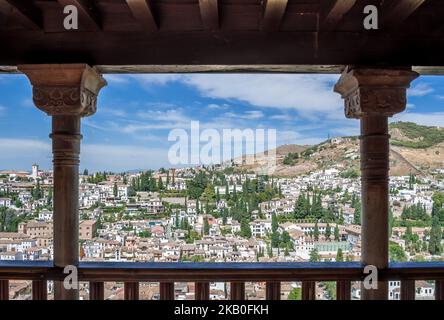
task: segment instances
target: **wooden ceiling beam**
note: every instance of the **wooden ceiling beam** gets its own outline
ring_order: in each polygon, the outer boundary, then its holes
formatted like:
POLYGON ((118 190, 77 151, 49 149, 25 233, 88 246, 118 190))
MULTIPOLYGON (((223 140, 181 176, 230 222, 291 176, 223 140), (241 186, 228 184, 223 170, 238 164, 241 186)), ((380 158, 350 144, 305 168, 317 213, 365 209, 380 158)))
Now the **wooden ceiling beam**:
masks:
POLYGON ((102 21, 100 13, 97 7, 93 1, 89 0, 57 0, 59 4, 63 6, 72 5, 76 6, 78 10, 80 18, 88 24, 88 29, 95 31, 100 31, 102 28, 102 21))
POLYGON ((263 18, 261 26, 261 29, 265 31, 278 31, 283 17, 284 16, 288 0, 267 0, 265 5, 265 9, 263 18))
POLYGON ((219 19, 218 0, 199 0, 199 5, 201 16, 201 17, 203 24, 205 30, 215 30, 219 29, 219 19))
POLYGON ((16 19, 25 27, 30 29, 37 30, 43 29, 43 22, 42 13, 39 8, 29 1, 25 5, 25 1, 15 0, 0 0, 0 12, 8 16, 12 16, 16 19))
POLYGON ((397 0, 390 9, 387 9, 389 13, 385 14, 382 11, 383 17, 382 21, 384 29, 393 29, 399 26, 413 14, 421 5, 428 0, 397 0))
POLYGON ((149 33, 157 31, 158 29, 151 6, 151 0, 126 0, 127 3, 133 15, 143 27, 144 30, 149 33))
POLYGON ((330 31, 334 30, 343 18, 353 7, 356 4, 357 0, 330 0, 327 4, 326 9, 322 15, 320 19, 320 30, 325 31, 330 31))

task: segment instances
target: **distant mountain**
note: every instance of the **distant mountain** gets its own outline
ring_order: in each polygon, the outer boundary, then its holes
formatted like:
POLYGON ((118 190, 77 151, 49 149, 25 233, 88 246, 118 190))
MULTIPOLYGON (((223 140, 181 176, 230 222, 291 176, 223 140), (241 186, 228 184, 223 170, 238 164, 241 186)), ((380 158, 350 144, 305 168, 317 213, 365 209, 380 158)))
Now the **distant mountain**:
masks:
MULTIPOLYGON (((444 128, 423 126, 408 122, 399 122, 390 124, 389 129, 391 136, 390 163, 390 175, 406 175, 410 173, 423 176, 429 174, 433 169, 444 168, 444 128)), ((336 167, 346 175, 359 173, 360 158, 358 137, 340 137, 327 140, 319 144, 310 146, 290 145, 284 145, 276 148, 276 169, 274 175, 279 176, 295 176, 315 171, 336 167)), ((237 169, 255 172, 261 172, 261 167, 270 162, 273 152, 258 154, 255 163, 247 165, 245 160, 252 156, 244 156, 237 169)))

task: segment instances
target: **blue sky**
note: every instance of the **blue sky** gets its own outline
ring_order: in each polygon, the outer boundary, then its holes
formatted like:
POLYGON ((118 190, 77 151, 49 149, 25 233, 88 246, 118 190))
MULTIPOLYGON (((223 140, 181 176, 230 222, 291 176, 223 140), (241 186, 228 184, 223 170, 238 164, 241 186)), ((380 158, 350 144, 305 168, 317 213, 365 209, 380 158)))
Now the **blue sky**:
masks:
MULTIPOLYGON (((81 169, 121 171, 125 170, 169 167, 167 152, 174 143, 167 140, 170 131, 179 128, 189 130, 191 121, 199 121, 201 129, 210 128, 218 130, 227 129, 277 129, 277 144, 313 144, 324 140, 329 136, 355 135, 359 133, 358 121, 344 118, 342 99, 331 89, 340 75, 227 74, 158 74, 154 75, 105 75, 109 85, 100 91, 97 114, 82 120, 82 142, 81 169)), ((51 168, 51 152, 49 135, 51 122, 49 117, 32 105, 31 86, 24 75, 0 75, 0 169, 12 169, 29 170, 32 163, 36 162, 43 168, 51 168)), ((423 76, 415 80, 409 92, 407 111, 391 120, 413 121, 421 124, 444 126, 444 78, 423 76)))

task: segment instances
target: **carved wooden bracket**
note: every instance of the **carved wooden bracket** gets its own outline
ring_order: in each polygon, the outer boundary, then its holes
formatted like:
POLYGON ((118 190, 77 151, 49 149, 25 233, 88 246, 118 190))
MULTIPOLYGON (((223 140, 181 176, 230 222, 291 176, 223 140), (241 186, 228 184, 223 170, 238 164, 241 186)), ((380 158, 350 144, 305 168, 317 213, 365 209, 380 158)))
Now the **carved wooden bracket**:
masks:
POLYGON ((29 79, 33 87, 33 100, 35 105, 41 110, 51 116, 62 115, 77 115, 81 117, 93 115, 96 111, 97 96, 101 88, 107 84, 103 77, 92 68, 85 64, 55 64, 43 65, 22 65, 18 67, 19 71, 23 72, 29 79))
POLYGON ((413 71, 406 69, 383 69, 361 68, 353 68, 347 67, 342 74, 334 88, 334 91, 341 94, 345 104, 345 114, 347 118, 359 118, 370 115, 379 115, 392 116, 405 110, 407 100, 406 95, 406 91, 412 81, 420 75, 413 71))

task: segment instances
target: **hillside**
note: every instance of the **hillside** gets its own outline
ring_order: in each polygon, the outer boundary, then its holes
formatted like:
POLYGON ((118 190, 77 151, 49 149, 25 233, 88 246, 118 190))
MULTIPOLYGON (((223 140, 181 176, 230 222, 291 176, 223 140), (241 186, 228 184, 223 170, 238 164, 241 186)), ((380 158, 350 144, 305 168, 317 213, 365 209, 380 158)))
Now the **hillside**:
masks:
POLYGON ((419 125, 415 123, 409 122, 398 122, 390 124, 391 141, 391 145, 396 146, 419 149, 424 149, 432 147, 444 142, 444 128, 425 126, 419 125))
MULTIPOLYGON (((428 175, 433 169, 444 168, 444 130, 440 128, 423 126, 407 122, 398 122, 390 125, 389 130, 391 135, 390 170, 390 175, 405 175, 412 173, 419 175, 428 175)), ((359 173, 359 139, 355 137, 341 137, 328 140, 316 145, 310 146, 288 145, 281 146, 276 149, 276 165, 275 176, 295 176, 313 171, 335 167, 343 171, 345 175, 359 173)), ((250 165, 242 164, 237 168, 259 173, 270 159, 268 153, 257 156, 256 162, 250 165)))

